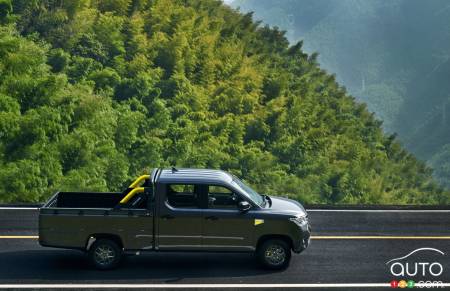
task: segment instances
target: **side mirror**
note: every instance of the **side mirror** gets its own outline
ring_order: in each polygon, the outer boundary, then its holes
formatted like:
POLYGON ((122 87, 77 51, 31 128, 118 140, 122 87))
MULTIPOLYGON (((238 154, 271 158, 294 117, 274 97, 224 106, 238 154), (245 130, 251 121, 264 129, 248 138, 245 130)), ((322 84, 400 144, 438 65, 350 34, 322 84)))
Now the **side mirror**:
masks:
POLYGON ((238 203, 238 207, 239 211, 244 212, 250 210, 251 206, 249 202, 245 201, 241 201, 238 203))

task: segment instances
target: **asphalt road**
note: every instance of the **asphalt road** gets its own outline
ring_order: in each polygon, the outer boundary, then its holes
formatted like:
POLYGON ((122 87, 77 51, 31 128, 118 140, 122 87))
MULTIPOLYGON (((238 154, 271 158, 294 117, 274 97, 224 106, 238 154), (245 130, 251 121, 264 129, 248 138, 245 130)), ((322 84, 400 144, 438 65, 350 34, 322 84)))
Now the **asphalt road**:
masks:
MULTIPOLYGON (((316 210, 309 212, 313 233, 313 237, 310 247, 302 254, 293 256, 290 267, 283 271, 268 271, 260 269, 256 264, 252 255, 242 254, 157 253, 128 257, 119 269, 111 271, 98 271, 89 267, 84 254, 76 251, 46 248, 39 246, 35 238, 7 238, 11 236, 37 236, 37 210, 0 209, 0 284, 176 284, 238 284, 243 287, 247 284, 314 284, 313 287, 328 286, 323 284, 339 284, 356 283, 385 284, 393 280, 412 279, 416 282, 429 280, 434 281, 450 282, 450 211, 334 211, 316 210), (441 251, 444 255, 432 250, 421 250, 400 262, 409 264, 409 271, 413 274, 416 265, 419 271, 416 276, 402 276, 396 277, 390 273, 390 265, 385 263, 392 259, 405 256, 418 248, 432 248, 441 251), (423 276, 421 267, 414 264, 418 262, 432 263, 437 261, 442 267, 442 274, 434 276, 428 272, 423 276)), ((431 272, 439 273, 439 267, 435 265, 431 272)))

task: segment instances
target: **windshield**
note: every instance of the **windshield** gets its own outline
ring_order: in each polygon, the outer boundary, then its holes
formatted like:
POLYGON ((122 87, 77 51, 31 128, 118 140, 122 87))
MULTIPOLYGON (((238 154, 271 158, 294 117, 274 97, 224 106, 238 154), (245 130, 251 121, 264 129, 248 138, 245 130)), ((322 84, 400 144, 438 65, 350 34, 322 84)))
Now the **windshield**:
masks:
POLYGON ((244 183, 234 176, 233 175, 232 183, 235 187, 240 189, 243 194, 244 194, 255 203, 260 206, 264 206, 265 202, 265 200, 263 196, 262 196, 250 187, 244 183))

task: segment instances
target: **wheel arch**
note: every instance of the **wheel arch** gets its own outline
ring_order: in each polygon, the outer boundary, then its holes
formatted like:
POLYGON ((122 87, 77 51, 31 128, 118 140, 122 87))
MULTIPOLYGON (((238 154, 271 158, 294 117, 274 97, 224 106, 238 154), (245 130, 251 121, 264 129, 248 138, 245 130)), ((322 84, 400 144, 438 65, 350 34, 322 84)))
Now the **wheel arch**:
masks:
POLYGON ((123 249, 124 246, 122 241, 121 237, 115 234, 103 233, 95 233, 88 236, 85 243, 85 250, 88 251, 95 242, 96 241, 100 239, 107 239, 117 243, 118 246, 123 249))
POLYGON ((279 239, 285 241, 289 246, 291 250, 293 246, 293 241, 291 237, 287 235, 281 234, 266 234, 259 237, 256 244, 256 250, 258 250, 261 245, 266 241, 272 239, 279 239))

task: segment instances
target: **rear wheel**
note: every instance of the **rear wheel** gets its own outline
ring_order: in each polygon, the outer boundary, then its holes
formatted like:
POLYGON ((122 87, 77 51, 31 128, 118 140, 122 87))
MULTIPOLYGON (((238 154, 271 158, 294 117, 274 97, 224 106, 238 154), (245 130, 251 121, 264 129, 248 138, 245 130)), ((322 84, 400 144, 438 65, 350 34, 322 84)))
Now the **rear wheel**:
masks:
POLYGON ((269 269, 284 269, 288 267, 291 257, 291 250, 289 244, 285 241, 281 239, 269 239, 261 244, 258 248, 256 252, 257 257, 262 266, 269 269))
POLYGON ((105 270, 112 269, 118 266, 122 258, 122 250, 117 243, 111 240, 107 239, 99 239, 92 245, 89 251, 89 256, 90 260, 94 267, 101 270, 105 270))

